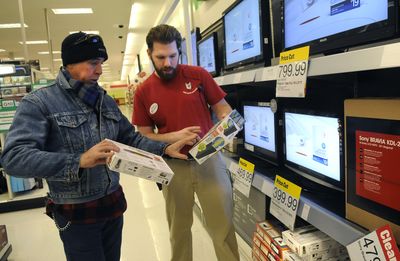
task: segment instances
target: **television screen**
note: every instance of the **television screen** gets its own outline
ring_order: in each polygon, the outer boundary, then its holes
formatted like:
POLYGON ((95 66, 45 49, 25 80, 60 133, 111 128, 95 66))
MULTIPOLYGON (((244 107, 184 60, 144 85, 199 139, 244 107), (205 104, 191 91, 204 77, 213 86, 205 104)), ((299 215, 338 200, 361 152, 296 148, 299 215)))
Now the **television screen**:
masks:
POLYGON ((309 178, 324 185, 332 185, 332 187, 338 187, 342 189, 340 184, 343 181, 341 140, 339 119, 336 117, 321 116, 310 114, 305 114, 290 112, 284 112, 285 130, 285 160, 286 164, 299 171, 299 174, 305 174, 305 177, 309 178))
MULTIPOLYGON (((198 32, 195 30, 191 32, 192 50, 192 61, 193 65, 198 65, 197 60, 197 36, 198 32)), ((188 59, 186 47, 186 39, 182 39, 181 46, 182 53, 181 58, 181 64, 188 64, 188 59)))
POLYGON ((263 52, 260 7, 259 0, 244 0, 239 2, 225 12, 223 19, 224 21, 224 32, 225 54, 225 67, 227 68, 244 63, 253 61, 258 57, 262 57, 263 52))
MULTIPOLYGON (((376 38, 387 37, 394 32, 387 32, 386 28, 391 26, 395 19, 390 17, 395 15, 389 12, 399 12, 394 7, 393 0, 301 0, 297 1, 291 0, 284 0, 284 47, 287 48, 297 46, 317 40, 320 44, 330 44, 330 36, 341 34, 340 38, 349 37, 348 39, 338 43, 332 42, 332 46, 326 49, 337 47, 343 47, 337 45, 349 46, 374 40, 376 38), (372 35, 371 31, 381 29, 372 35)), ((389 31, 396 29, 388 29, 389 31)), ((311 43, 311 50, 313 49, 311 43)))
POLYGON ((199 66, 203 67, 205 69, 209 72, 214 75, 216 75, 218 71, 217 68, 217 61, 216 56, 217 58, 216 47, 216 33, 215 35, 214 33, 209 36, 205 38, 201 41, 199 42, 198 46, 199 66))
POLYGON ((269 103, 263 102, 243 102, 243 113, 245 121, 244 128, 244 148, 249 151, 253 152, 257 156, 274 164, 277 164, 276 132, 275 128, 276 124, 275 115, 270 108, 269 103))

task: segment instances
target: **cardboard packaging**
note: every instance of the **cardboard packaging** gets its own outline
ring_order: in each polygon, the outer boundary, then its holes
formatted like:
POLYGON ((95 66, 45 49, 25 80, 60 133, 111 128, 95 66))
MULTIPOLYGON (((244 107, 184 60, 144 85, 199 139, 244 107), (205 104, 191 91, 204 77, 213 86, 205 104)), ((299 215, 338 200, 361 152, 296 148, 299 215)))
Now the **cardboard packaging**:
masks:
POLYGON ((293 231, 288 230, 282 232, 283 239, 291 250, 301 257, 308 256, 315 254, 322 251, 341 247, 337 242, 321 231, 317 229, 314 226, 310 225, 300 228, 298 228, 293 231))
POLYGON ((174 174, 162 157, 127 145, 110 140, 107 140, 116 144, 120 149, 120 151, 115 153, 108 164, 108 166, 111 170, 135 176, 157 182, 166 185, 168 185, 172 178, 174 174))
POLYGON ((388 99, 380 98, 370 99, 353 99, 345 100, 344 107, 345 120, 346 164, 346 218, 372 231, 389 223, 396 241, 400 243, 400 182, 400 173, 398 169, 398 163, 400 156, 400 98, 388 99))
POLYGON ((264 222, 257 223, 256 226, 256 230, 257 232, 262 238, 266 243, 279 258, 283 258, 283 252, 288 251, 289 249, 285 242, 283 240, 282 235, 282 231, 286 230, 286 229, 283 224, 279 223, 280 222, 266 221, 262 221, 264 222))
POLYGON ((222 120, 213 126, 207 134, 197 143, 193 147, 189 152, 198 163, 201 164, 219 151, 227 144, 231 142, 236 134, 243 128, 244 120, 242 116, 235 110, 234 110, 222 120))
POLYGON ((6 226, 4 225, 0 225, 0 252, 2 251, 4 247, 8 244, 8 239, 7 235, 6 226))

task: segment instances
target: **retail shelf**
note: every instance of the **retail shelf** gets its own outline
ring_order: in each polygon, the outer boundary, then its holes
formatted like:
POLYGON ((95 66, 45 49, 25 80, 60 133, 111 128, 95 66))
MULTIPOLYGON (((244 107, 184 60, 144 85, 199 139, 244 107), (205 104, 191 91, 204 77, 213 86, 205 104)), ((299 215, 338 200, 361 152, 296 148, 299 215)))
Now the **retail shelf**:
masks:
POLYGON ((0 213, 20 210, 24 209, 35 208, 44 206, 45 202, 45 198, 48 190, 46 183, 44 183, 44 187, 39 189, 39 188, 17 193, 13 193, 14 197, 12 199, 8 197, 8 194, 0 194, 0 213))
POLYGON ((12 251, 12 245, 8 243, 0 252, 0 261, 7 261, 8 257, 12 251))
MULTIPOLYGON (((344 73, 362 71, 382 69, 400 67, 400 60, 396 58, 400 56, 400 43, 393 43, 389 44, 341 53, 327 56, 312 58, 310 60, 308 73, 308 77, 315 76, 344 73)), ((215 78, 219 85, 226 85, 237 84, 247 82, 259 82, 276 80, 277 70, 278 66, 271 66, 249 71, 226 75, 215 78), (252 81, 250 76, 254 74, 254 78, 252 81)))
MULTIPOLYGON (((297 215, 306 221, 330 236, 344 246, 348 245, 366 234, 368 232, 347 220, 324 208, 314 202, 310 199, 302 195, 300 199, 297 215)), ((274 181, 267 177, 256 171, 254 177, 252 185, 268 197, 272 196, 274 181)), ((237 163, 237 162, 227 157, 225 157, 228 166, 232 162, 237 163)))

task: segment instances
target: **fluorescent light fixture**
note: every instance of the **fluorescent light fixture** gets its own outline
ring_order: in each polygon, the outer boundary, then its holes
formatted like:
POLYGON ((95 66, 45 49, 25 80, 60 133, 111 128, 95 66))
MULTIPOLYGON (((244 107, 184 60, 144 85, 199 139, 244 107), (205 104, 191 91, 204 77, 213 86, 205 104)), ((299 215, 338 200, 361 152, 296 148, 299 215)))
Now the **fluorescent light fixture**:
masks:
MULTIPOLYGON (((47 40, 39 40, 35 41, 26 41, 26 44, 34 45, 35 44, 46 44, 48 43, 47 40)), ((23 42, 21 41, 18 43, 23 44, 23 42)))
POLYGON ((62 61, 62 59, 60 58, 56 58, 58 59, 53 59, 53 61, 62 61))
MULTIPOLYGON (((21 28, 21 23, 10 23, 8 24, 0 24, 0 29, 6 29, 17 28, 21 28)), ((28 27, 25 23, 24 26, 26 28, 28 27)))
MULTIPOLYGON (((100 34, 99 31, 93 30, 91 31, 81 31, 87 34, 94 34, 99 35, 100 34)), ((80 31, 71 31, 73 32, 69 32, 69 34, 77 33, 80 31)))
POLYGON ((13 60, 17 61, 21 61, 24 60, 24 57, 14 57, 13 60))
POLYGON ((92 8, 61 8, 59 9, 52 9, 53 13, 56 14, 92 14, 93 12, 92 8))
POLYGON ((138 20, 138 13, 140 9, 140 4, 136 3, 134 3, 133 5, 132 3, 130 18, 129 25, 129 29, 133 29, 137 24, 138 20))
POLYGON ((0 49, 0 52, 5 52, 7 50, 3 49, 0 49))
POLYGON ((12 74, 16 72, 15 65, 9 64, 0 64, 0 75, 12 74))
MULTIPOLYGON (((43 52, 38 52, 38 54, 42 55, 46 55, 47 54, 48 56, 49 52, 50 51, 41 51, 43 52)), ((54 51, 51 53, 56 54, 61 54, 61 51, 54 51)))

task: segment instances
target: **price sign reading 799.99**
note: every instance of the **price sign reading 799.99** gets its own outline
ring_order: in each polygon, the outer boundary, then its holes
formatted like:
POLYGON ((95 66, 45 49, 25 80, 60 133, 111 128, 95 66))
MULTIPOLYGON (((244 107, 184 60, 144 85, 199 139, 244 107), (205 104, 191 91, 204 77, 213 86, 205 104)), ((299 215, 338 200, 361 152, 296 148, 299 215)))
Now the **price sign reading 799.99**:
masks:
POLYGON ((297 210, 299 205, 299 201, 301 192, 301 188, 295 184, 277 175, 275 179, 274 187, 272 197, 271 196, 270 213, 273 215, 289 228, 291 230, 293 230, 296 217, 297 210))
POLYGON ((276 94, 277 97, 305 97, 305 89, 307 77, 308 70, 308 66, 309 46, 281 53, 280 56, 280 63, 278 67, 277 75, 276 94))

